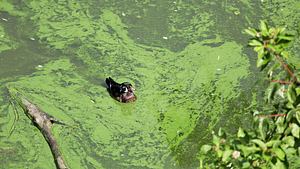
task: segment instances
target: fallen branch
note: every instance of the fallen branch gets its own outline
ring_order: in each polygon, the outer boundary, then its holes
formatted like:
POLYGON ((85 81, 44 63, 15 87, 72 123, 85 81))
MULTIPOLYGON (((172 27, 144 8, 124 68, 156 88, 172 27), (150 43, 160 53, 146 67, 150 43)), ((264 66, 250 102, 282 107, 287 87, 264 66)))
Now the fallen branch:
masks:
POLYGON ((68 168, 59 150, 58 144, 57 143, 51 131, 52 124, 55 123, 63 124, 51 116, 39 109, 37 106, 25 99, 21 96, 19 97, 13 94, 12 96, 15 97, 16 100, 20 106, 21 106, 25 113, 33 122, 39 129, 48 143, 52 153, 57 168, 60 169, 66 169, 68 168))

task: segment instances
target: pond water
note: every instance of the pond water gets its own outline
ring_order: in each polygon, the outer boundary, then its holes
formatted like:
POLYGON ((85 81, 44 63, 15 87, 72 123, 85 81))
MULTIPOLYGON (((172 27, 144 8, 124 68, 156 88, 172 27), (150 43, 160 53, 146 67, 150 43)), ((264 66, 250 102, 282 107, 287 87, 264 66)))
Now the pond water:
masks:
MULTIPOLYGON (((198 168, 199 164, 198 155, 201 145, 211 140, 211 132, 221 127, 234 134, 239 126, 249 127, 250 111, 260 104, 263 94, 260 87, 266 85, 263 81, 263 76, 255 67, 255 54, 246 45, 249 37, 242 33, 245 28, 258 25, 260 19, 267 17, 270 22, 280 26, 286 26, 296 34, 299 33, 300 3, 295 0, 270 2, 243 0, 201 0, 195 1, 169 0, 146 0, 142 1, 130 0, 81 0, 57 1, 48 0, 33 1, 1 0, 0 5, 0 127, 0 168, 55 168, 50 149, 38 129, 33 125, 20 108, 12 103, 8 94, 8 89, 16 89, 46 112, 67 124, 53 126, 53 131, 68 166, 73 169, 80 168, 130 169, 155 168, 198 168), (104 79, 109 76, 119 81, 129 81, 136 87, 138 100, 133 103, 125 104, 117 102, 110 97, 104 86, 104 79), (284 17, 293 17, 290 21, 284 17)), ((291 51, 299 51, 299 38, 296 39, 291 51)), ((297 57, 293 63, 300 63, 297 57)))

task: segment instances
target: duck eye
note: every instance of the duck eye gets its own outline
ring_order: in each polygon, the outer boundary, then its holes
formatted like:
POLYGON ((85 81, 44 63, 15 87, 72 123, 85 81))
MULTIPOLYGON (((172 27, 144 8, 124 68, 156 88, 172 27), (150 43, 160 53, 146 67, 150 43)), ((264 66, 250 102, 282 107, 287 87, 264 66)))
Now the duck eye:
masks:
POLYGON ((128 91, 128 90, 126 86, 122 86, 120 91, 123 93, 127 93, 128 91))

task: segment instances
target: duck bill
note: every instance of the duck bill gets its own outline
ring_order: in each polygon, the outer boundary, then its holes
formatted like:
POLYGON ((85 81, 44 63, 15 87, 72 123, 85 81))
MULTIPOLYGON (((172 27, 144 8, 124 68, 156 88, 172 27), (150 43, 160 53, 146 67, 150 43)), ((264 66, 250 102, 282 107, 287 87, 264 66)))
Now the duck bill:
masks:
POLYGON ((133 92, 127 92, 127 93, 121 96, 121 98, 122 102, 126 102, 124 103, 128 102, 132 102, 136 100, 136 97, 133 92))

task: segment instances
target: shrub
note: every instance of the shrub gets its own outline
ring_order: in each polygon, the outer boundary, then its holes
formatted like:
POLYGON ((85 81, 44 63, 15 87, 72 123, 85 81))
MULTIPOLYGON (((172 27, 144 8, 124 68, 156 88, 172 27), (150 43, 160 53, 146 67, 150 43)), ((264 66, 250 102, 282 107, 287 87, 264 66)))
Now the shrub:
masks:
POLYGON ((200 168, 277 168, 279 169, 300 167, 300 141, 299 137, 300 131, 300 90, 299 73, 293 65, 287 62, 289 55, 287 49, 289 44, 292 40, 293 36, 286 33, 284 28, 271 28, 262 20, 259 29, 248 28, 244 31, 253 38, 249 41, 249 46, 253 47, 257 54, 257 67, 266 72, 271 85, 266 90, 266 102, 274 108, 263 112, 255 111, 253 114, 253 128, 248 131, 240 127, 235 137, 231 138, 226 138, 226 133, 220 129, 218 133, 213 133, 212 144, 202 146, 199 154, 200 164, 200 168))

